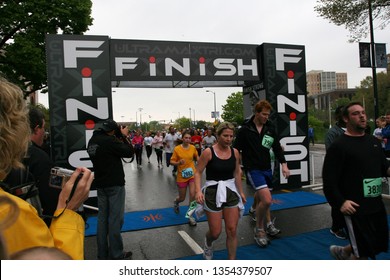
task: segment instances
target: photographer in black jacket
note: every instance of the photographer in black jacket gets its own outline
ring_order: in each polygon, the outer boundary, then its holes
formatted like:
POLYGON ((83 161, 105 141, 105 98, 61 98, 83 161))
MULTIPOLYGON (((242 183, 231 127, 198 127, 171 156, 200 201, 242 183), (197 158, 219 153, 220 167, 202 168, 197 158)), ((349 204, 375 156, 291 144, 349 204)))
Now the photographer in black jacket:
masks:
POLYGON ((103 123, 102 128, 94 131, 93 135, 88 144, 88 153, 93 164, 95 178, 94 185, 97 190, 99 212, 98 213, 97 239, 98 251, 98 259, 127 259, 131 257, 132 253, 123 251, 123 242, 121 234, 121 228, 123 224, 124 217, 125 195, 125 176, 121 158, 128 158, 133 157, 134 150, 131 144, 125 140, 128 133, 128 127, 119 127, 117 123, 113 120, 108 120, 103 123))

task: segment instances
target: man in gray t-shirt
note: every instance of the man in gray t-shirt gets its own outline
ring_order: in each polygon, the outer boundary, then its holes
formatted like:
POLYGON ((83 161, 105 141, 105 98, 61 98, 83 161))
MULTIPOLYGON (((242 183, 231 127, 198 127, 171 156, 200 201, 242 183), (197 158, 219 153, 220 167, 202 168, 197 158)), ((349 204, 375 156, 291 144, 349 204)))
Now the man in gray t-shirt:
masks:
MULTIPOLYGON (((165 137, 163 141, 165 154, 166 156, 166 164, 168 168, 170 165, 170 160, 173 154, 174 147, 176 146, 178 138, 178 136, 175 132, 175 130, 173 126, 170 126, 169 128, 169 132, 165 137)), ((177 167, 175 166, 173 166, 172 175, 174 176, 176 175, 177 167)))

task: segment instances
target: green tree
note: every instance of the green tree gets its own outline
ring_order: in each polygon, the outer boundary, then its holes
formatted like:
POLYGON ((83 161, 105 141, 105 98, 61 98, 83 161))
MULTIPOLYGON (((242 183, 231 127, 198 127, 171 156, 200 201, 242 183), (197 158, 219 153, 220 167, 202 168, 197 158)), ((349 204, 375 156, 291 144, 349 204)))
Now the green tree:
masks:
MULTIPOLYGON (((344 25, 350 33, 351 41, 358 41, 362 38, 365 38, 369 32, 369 26, 368 22, 369 16, 368 6, 369 0, 357 0, 353 1, 349 0, 317 0, 317 4, 314 9, 320 16, 329 20, 338 26, 344 25)), ((387 26, 390 20, 390 0, 371 0, 372 6, 372 14, 377 24, 376 28, 383 29, 387 26)))
POLYGON ((12 82, 19 85, 23 89, 27 95, 32 92, 45 88, 47 83, 46 70, 45 45, 45 35, 61 33, 68 34, 83 34, 92 23, 91 12, 92 4, 92 0, 31 0, 7 1, 0 2, 0 74, 12 82))
POLYGON ((243 123, 244 119, 243 97, 243 96, 242 92, 236 92, 227 97, 226 104, 222 106, 222 108, 223 112, 221 116, 224 121, 227 121, 239 125, 243 123))
POLYGON ((196 124, 196 128, 199 129, 204 129, 204 128, 209 126, 209 123, 205 122, 207 121, 202 120, 198 120, 196 124))
MULTIPOLYGON (((372 77, 368 76, 360 82, 360 87, 357 88, 357 92, 352 101, 358 101, 364 104, 367 115, 370 119, 374 117, 374 107, 373 86, 373 82, 372 77)), ((388 111, 390 110, 390 73, 381 72, 377 74, 378 103, 378 110, 380 115, 384 115, 388 111)))
POLYGON ((181 117, 181 118, 176 119, 174 123, 174 127, 178 129, 189 128, 190 128, 191 121, 190 119, 185 117, 181 117))
POLYGON ((148 130, 155 132, 157 131, 161 131, 163 128, 163 126, 157 121, 153 121, 149 122, 148 126, 148 130))

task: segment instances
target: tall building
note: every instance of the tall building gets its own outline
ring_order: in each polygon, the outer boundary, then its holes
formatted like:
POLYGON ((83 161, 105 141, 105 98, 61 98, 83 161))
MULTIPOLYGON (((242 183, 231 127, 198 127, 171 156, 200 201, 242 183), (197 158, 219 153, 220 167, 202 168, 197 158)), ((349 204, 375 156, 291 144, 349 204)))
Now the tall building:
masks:
POLYGON ((306 73, 307 85, 307 91, 309 96, 329 91, 340 89, 347 89, 348 87, 347 73, 339 73, 327 71, 317 70, 313 70, 306 73))
POLYGON ((314 105, 316 109, 329 109, 329 104, 337 99, 342 98, 347 98, 351 99, 355 93, 355 89, 348 89, 347 73, 339 73, 327 71, 317 70, 313 70, 306 73, 307 84, 308 102, 310 105, 314 105))

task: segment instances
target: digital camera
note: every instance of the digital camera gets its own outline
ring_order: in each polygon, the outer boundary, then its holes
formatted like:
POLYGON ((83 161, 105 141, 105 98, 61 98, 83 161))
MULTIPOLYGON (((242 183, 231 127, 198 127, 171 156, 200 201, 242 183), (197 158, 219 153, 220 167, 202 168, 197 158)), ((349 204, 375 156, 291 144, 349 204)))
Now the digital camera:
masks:
POLYGON ((73 173, 75 171, 59 167, 53 167, 51 170, 51 172, 49 184, 51 187, 56 188, 62 189, 73 173))

